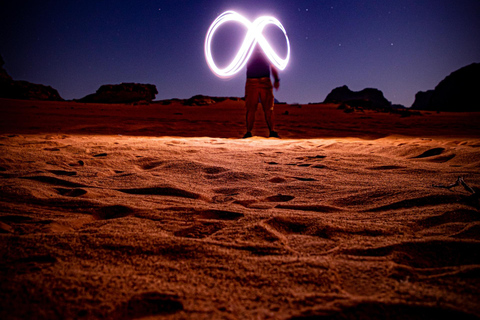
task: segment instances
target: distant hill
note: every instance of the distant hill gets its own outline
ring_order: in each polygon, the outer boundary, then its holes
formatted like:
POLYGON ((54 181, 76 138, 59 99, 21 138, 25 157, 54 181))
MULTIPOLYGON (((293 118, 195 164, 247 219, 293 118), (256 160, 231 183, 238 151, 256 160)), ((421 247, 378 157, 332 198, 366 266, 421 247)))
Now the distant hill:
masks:
POLYGON ((233 100, 239 100, 239 98, 233 97, 216 97, 201 95, 195 95, 190 98, 183 101, 183 105, 192 106, 201 106, 208 105, 224 101, 228 99, 233 100))
POLYGON ((474 63, 453 72, 444 79, 436 86, 434 90, 429 90, 425 92, 420 91, 415 96, 415 100, 410 109, 420 110, 439 111, 464 112, 480 111, 480 63, 474 63))
POLYGON ((170 104, 175 101, 179 102, 184 105, 187 106, 205 106, 221 102, 226 100, 239 101, 243 100, 243 98, 235 97, 221 97, 211 96, 199 95, 195 95, 187 99, 179 99, 177 98, 158 101, 154 102, 156 103, 160 103, 164 105, 166 105, 170 104))
POLYGON ((344 86, 333 89, 327 96, 324 101, 324 103, 343 103, 348 105, 352 107, 361 107, 367 109, 390 109, 392 106, 391 102, 386 99, 383 94, 380 90, 372 88, 366 88, 360 91, 353 91, 349 89, 345 84, 344 86))
POLYGON ((120 83, 122 84, 110 85, 112 84, 103 85, 94 93, 77 100, 78 102, 93 103, 131 103, 143 101, 147 102, 151 102, 155 97, 158 92, 155 85, 150 84, 128 83, 120 83))
POLYGON ((20 99, 31 100, 42 100, 61 101, 63 100, 56 89, 52 88, 52 87, 39 84, 35 84, 25 81, 16 81, 12 79, 12 78, 3 67, 4 61, 0 55, 0 98, 20 99))

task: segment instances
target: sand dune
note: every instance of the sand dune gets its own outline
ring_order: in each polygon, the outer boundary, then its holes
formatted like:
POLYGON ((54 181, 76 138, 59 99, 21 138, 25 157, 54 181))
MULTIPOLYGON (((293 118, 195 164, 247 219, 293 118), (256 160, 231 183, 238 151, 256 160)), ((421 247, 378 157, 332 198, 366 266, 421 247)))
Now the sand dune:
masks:
POLYGON ((366 111, 361 114, 346 114, 332 106, 277 106, 278 131, 284 139, 263 139, 266 129, 259 114, 254 138, 243 140, 243 110, 240 102, 226 102, 207 107, 187 107, 179 105, 124 106, 1 100, 0 175, 0 315, 1 319, 131 318, 194 319, 426 319, 438 317, 480 319, 480 215, 478 194, 480 182, 480 134, 478 114, 426 114, 408 117, 366 111), (453 184, 460 175, 477 194, 472 194, 460 185, 448 189, 434 186, 453 184))

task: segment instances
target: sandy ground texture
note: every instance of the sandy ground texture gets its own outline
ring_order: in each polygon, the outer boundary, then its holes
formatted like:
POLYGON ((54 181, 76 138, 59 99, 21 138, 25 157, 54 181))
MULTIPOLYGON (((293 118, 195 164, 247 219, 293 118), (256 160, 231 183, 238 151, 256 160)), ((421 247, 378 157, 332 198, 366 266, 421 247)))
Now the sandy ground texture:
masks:
POLYGON ((480 319, 480 143, 479 114, 424 113, 408 117, 370 111, 346 113, 332 105, 277 106, 278 130, 283 139, 262 138, 267 133, 260 112, 253 139, 236 139, 244 133, 244 112, 241 102, 229 101, 202 107, 157 104, 133 106, 0 100, 0 319, 370 319, 480 319), (452 185, 462 176, 465 184, 452 185))

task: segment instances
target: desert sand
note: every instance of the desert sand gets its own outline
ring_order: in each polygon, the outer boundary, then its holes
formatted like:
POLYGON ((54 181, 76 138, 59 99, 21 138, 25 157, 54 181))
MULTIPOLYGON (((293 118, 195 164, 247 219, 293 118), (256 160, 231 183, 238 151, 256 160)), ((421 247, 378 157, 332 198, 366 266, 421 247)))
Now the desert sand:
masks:
POLYGON ((480 212, 479 208, 480 164, 480 113, 423 113, 409 116, 369 111, 345 113, 334 105, 276 105, 277 128, 282 139, 266 138, 267 132, 259 107, 253 139, 237 139, 244 134, 244 102, 228 100, 208 106, 183 106, 177 100, 169 104, 111 105, 11 100, 2 99, 0 107, 0 319, 350 319, 480 319, 480 212), (468 187, 452 185, 461 176, 468 187))

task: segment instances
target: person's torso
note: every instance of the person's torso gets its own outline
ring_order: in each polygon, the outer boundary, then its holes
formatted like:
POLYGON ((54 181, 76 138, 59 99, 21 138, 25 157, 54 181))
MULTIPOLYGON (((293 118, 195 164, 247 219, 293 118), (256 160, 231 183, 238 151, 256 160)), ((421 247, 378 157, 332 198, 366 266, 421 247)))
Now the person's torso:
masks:
POLYGON ((259 78, 270 77, 270 65, 266 59, 265 59, 261 53, 259 54, 255 52, 254 52, 251 57, 247 64, 247 78, 259 78))

